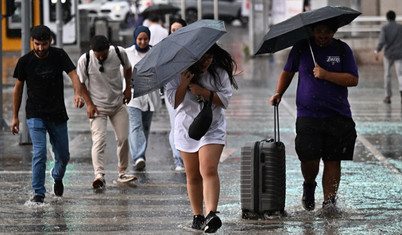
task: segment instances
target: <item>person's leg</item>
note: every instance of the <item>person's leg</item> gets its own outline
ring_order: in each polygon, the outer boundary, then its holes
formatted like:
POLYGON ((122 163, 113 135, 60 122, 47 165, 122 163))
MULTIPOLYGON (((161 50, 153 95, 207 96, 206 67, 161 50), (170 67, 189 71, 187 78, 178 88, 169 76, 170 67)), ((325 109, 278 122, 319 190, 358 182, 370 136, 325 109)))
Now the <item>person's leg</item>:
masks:
POLYGON ((384 72, 384 80, 385 96, 391 98, 392 96, 392 77, 391 69, 394 62, 392 61, 394 60, 390 60, 385 57, 383 58, 384 72))
POLYGON ((45 183, 45 176, 47 156, 46 135, 46 128, 45 124, 43 120, 38 118, 31 118, 27 120, 27 124, 32 142, 33 146, 32 171, 32 186, 35 194, 40 196, 45 197, 46 189, 44 185, 45 183))
POLYGON ((314 183, 317 176, 319 172, 319 167, 320 159, 315 159, 317 160, 305 161, 301 162, 301 169, 304 180, 304 182, 309 183, 314 183))
POLYGON ((90 119, 90 125, 92 136, 92 142, 93 142, 91 151, 93 167, 94 167, 94 173, 96 177, 99 174, 105 175, 104 164, 103 160, 104 158, 104 154, 106 146, 107 123, 107 117, 104 112, 98 109, 99 113, 95 118, 90 119))
POLYGON ((124 104, 116 109, 115 113, 109 116, 112 125, 114 129, 115 136, 117 144, 117 153, 118 161, 119 173, 123 172, 127 169, 128 165, 129 145, 128 137, 129 133, 128 127, 129 125, 129 114, 125 105, 124 104))
POLYGON ((218 168, 219 160, 223 150, 223 145, 213 144, 209 144, 200 148, 199 152, 200 166, 200 171, 202 176, 203 184, 203 192, 205 205, 206 215, 205 226, 204 231, 207 233, 213 233, 221 227, 222 223, 220 219, 216 214, 220 193, 220 182, 218 172, 218 168))
POLYGON ((203 180, 200 171, 200 166, 198 153, 189 153, 180 151, 186 169, 187 189, 189 198, 192 209, 194 215, 203 215, 203 180))
POLYGON ((325 144, 323 147, 323 154, 322 158, 324 163, 322 182, 324 202, 330 202, 335 203, 335 201, 341 178, 341 160, 353 160, 353 156, 356 138, 357 136, 355 128, 355 124, 352 118, 340 116, 330 118, 326 119, 324 127, 326 131, 323 139, 325 139, 325 144))
POLYGON ((52 176, 54 180, 62 180, 65 174, 66 168, 68 163, 70 159, 69 144, 67 122, 58 123, 50 122, 48 125, 48 129, 49 137, 55 157, 55 161, 54 166, 52 172, 52 176))
POLYGON ((317 184, 315 180, 318 174, 319 170, 320 157, 322 154, 322 148, 323 140, 321 136, 322 125, 322 121, 320 119, 312 118, 297 118, 296 125, 296 131, 297 135, 295 140, 296 150, 299 159, 301 163, 301 170, 304 180, 303 185, 303 189, 302 204, 303 208, 309 211, 314 210, 315 206, 315 189, 317 184))
POLYGON ((174 109, 170 103, 166 101, 166 105, 169 115, 170 122, 171 128, 169 135, 169 142, 173 155, 174 163, 176 167, 179 166, 184 166, 182 158, 179 151, 176 148, 174 142, 174 129, 175 115, 176 113, 174 109))
MULTIPOLYGON (((400 60, 396 60, 395 63, 396 73, 398 80, 399 85, 399 89, 401 96, 401 100, 402 98, 402 59, 400 60)), ((402 104, 402 99, 401 102, 402 104)))
POLYGON ((210 144, 204 146, 200 148, 199 152, 200 172, 202 177, 203 183, 203 190, 205 205, 206 213, 209 213, 211 211, 216 212, 218 204, 220 192, 220 181, 218 173, 218 166, 219 160, 223 150, 223 145, 214 144, 210 144))
POLYGON ((331 198, 336 198, 337 191, 339 186, 341 175, 341 162, 339 161, 323 161, 324 163, 324 168, 322 181, 324 197, 324 201, 325 201, 331 198))
POLYGON ((146 141, 146 147, 147 147, 149 135, 151 127, 152 119, 153 115, 153 111, 144 111, 146 112, 142 112, 142 117, 144 133, 146 141))
POLYGON ((129 135, 130 145, 131 155, 134 163, 139 159, 145 159, 146 143, 146 139, 143 128, 142 114, 142 110, 132 107, 128 107, 129 109, 130 123, 129 121, 130 130, 129 135))

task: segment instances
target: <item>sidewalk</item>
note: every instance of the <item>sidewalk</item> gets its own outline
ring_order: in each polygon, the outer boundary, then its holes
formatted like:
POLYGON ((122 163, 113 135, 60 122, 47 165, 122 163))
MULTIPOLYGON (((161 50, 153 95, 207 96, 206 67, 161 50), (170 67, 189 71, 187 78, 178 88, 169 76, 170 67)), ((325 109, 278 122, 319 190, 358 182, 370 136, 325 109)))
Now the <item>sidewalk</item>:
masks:
MULTIPOLYGON (((360 80, 358 87, 349 89, 350 101, 359 136, 356 144, 354 161, 342 163, 342 178, 339 190, 339 206, 342 212, 338 218, 328 218, 320 215, 320 206, 322 202, 321 171, 317 182, 316 199, 316 210, 307 213, 301 206, 302 182, 299 163, 294 148, 295 99, 296 77, 286 93, 279 108, 281 140, 286 146, 286 217, 275 217, 265 220, 245 220, 241 218, 240 189, 240 149, 247 142, 273 137, 273 109, 267 102, 274 90, 277 78, 283 65, 277 58, 261 57, 253 59, 241 58, 242 42, 237 39, 241 32, 235 31, 221 40, 241 62, 242 73, 237 77, 240 89, 234 93, 229 107, 226 111, 227 119, 227 143, 220 163, 221 194, 218 208, 223 225, 217 234, 400 234, 402 207, 400 202, 402 187, 402 110, 399 96, 394 97, 390 105, 383 104, 382 73, 381 67, 359 66, 360 80)), ((44 206, 34 206, 27 202, 31 192, 31 146, 18 145, 19 136, 13 136, 8 132, 0 132, 0 199, 2 203, 0 215, 0 234, 37 234, 194 234, 178 227, 182 225, 190 226, 192 215, 187 195, 185 174, 173 170, 174 165, 168 142, 168 117, 165 107, 154 115, 147 155, 146 171, 138 172, 131 168, 138 178, 134 185, 117 183, 117 160, 115 156, 115 142, 111 128, 107 135, 106 190, 100 193, 92 191, 93 172, 90 155, 91 139, 85 111, 74 108, 71 99, 72 89, 67 87, 66 92, 69 121, 71 159, 65 178, 65 195, 60 200, 47 193, 44 206)), ((46 189, 51 193, 51 178, 47 176, 46 189)), ((8 101, 13 90, 6 89, 3 93, 8 101)), ((48 169, 54 164, 49 153, 48 169)))

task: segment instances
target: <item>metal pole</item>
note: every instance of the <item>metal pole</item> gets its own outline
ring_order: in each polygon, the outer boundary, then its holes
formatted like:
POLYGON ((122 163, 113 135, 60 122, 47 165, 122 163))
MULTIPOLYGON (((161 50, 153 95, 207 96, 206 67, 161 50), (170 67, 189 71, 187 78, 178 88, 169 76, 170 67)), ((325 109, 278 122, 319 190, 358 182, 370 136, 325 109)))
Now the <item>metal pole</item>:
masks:
MULTIPOLYGON (((166 14, 165 16, 165 20, 166 24, 165 23, 165 28, 168 28, 170 25, 170 14, 166 14)), ((170 4, 170 0, 166 0, 166 3, 169 4, 170 4)))
POLYGON ((253 27, 249 27, 250 45, 250 51, 253 55, 258 49, 259 44, 264 36, 268 32, 270 21, 270 12, 269 8, 271 0, 251 0, 249 20, 249 24, 253 27))
POLYGON ((63 13, 62 4, 61 0, 57 0, 56 5, 56 18, 57 36, 57 47, 62 48, 63 48, 63 13))
POLYGON ((185 0, 181 0, 181 13, 182 19, 186 20, 186 4, 185 0))
MULTIPOLYGON (((21 5, 22 18, 21 19, 21 46, 21 55, 24 55, 30 51, 30 27, 31 13, 30 15, 31 9, 30 0, 22 0, 21 5)), ((26 82, 25 82, 20 110, 21 115, 20 122, 21 135, 20 136, 20 144, 32 144, 29 134, 28 127, 26 123, 26 111, 25 109, 26 105, 27 93, 26 82)))
POLYGON ((198 16, 198 20, 202 19, 202 0, 198 0, 197 3, 197 8, 198 16))
MULTIPOLYGON (((5 130, 9 129, 9 128, 6 122, 3 118, 3 96, 2 92, 3 86, 2 87, 3 81, 2 73, 3 74, 2 68, 3 70, 2 62, 3 58, 2 54, 3 50, 2 47, 2 43, 0 43, 0 69, 1 79, 2 77, 0 84, 0 128, 1 130, 5 130)), ((0 4, 0 35, 2 39, 2 31, 3 19, 2 8, 2 4, 0 4)))
POLYGON ((214 0, 214 6, 213 4, 214 8, 214 19, 217 20, 219 19, 219 13, 218 15, 219 11, 219 7, 218 0, 214 0))

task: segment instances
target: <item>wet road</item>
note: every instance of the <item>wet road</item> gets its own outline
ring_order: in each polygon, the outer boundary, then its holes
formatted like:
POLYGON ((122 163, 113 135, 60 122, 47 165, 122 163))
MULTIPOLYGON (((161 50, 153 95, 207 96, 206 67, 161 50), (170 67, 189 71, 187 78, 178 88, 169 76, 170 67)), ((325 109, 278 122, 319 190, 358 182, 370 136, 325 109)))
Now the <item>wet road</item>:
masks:
MULTIPOLYGON (((296 80, 290 87, 284 97, 280 107, 281 140, 286 144, 286 211, 289 216, 280 218, 275 217, 265 220, 245 220, 241 218, 240 191, 240 148, 247 142, 273 137, 273 109, 268 103, 268 99, 275 89, 277 77, 283 65, 281 54, 251 59, 244 56, 243 45, 249 40, 243 28, 228 26, 228 33, 219 41, 238 60, 240 73, 237 77, 240 89, 235 92, 227 112, 227 143, 220 163, 221 196, 218 210, 224 225, 217 234, 400 234, 401 221, 402 157, 402 111, 395 78, 394 91, 395 97, 390 105, 383 104, 382 66, 364 65, 359 66, 360 82, 357 87, 349 89, 350 101, 359 136, 356 145, 354 162, 344 162, 338 202, 342 213, 336 218, 322 217, 320 207, 322 201, 322 188, 319 183, 316 192, 316 211, 306 212, 301 208, 302 179, 296 154, 294 150, 295 96, 296 80)), ((27 202, 31 192, 31 146, 19 146, 19 136, 13 136, 8 132, 0 132, 0 199, 1 203, 0 220, 0 234, 41 234, 193 234, 178 227, 190 224, 192 217, 186 190, 185 174, 173 171, 173 162, 168 142, 168 115, 165 107, 154 116, 147 155, 146 171, 138 172, 131 169, 138 178, 135 184, 117 184, 117 165, 113 132, 109 128, 106 167, 106 191, 94 192, 91 187, 93 175, 90 153, 91 142, 88 121, 84 110, 75 109, 71 102, 72 87, 66 86, 66 102, 70 118, 69 125, 71 160, 64 180, 66 192, 61 200, 47 193, 44 206, 37 206, 27 202)), ((4 118, 9 124, 11 120, 11 97, 13 80, 9 77, 3 90, 4 118)), ((47 190, 51 193, 51 180, 49 176, 46 181, 47 190)), ((54 164, 49 150, 48 170, 54 164)))

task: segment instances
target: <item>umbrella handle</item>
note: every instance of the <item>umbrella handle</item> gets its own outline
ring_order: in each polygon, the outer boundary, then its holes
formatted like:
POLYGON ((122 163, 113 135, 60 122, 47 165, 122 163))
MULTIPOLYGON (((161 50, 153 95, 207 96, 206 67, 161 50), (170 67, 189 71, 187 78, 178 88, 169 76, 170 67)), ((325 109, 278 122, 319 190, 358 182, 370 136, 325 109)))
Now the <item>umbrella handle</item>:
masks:
POLYGON ((310 39, 308 39, 309 45, 310 50, 314 64, 315 67, 316 62, 314 54, 311 46, 310 39))

